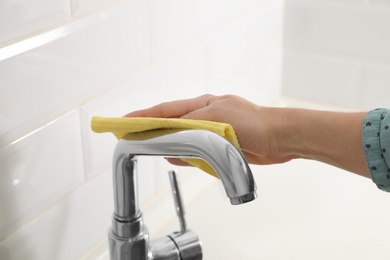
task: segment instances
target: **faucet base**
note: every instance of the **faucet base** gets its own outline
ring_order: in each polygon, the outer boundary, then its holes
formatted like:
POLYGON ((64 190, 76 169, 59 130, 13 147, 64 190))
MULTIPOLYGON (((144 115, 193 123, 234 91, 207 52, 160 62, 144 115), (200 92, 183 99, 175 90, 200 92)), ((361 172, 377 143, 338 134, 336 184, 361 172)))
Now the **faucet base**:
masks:
POLYGON ((148 230, 146 226, 142 224, 142 218, 141 216, 134 221, 130 222, 121 222, 113 218, 113 224, 108 233, 109 248, 110 254, 110 259, 121 260, 137 259, 142 260, 149 260, 149 234, 148 230))
POLYGON ((151 241, 151 259, 156 260, 202 260, 203 253, 202 252, 201 243, 197 235, 191 230, 188 230, 184 232, 175 232, 167 236, 159 238, 155 240, 151 241))

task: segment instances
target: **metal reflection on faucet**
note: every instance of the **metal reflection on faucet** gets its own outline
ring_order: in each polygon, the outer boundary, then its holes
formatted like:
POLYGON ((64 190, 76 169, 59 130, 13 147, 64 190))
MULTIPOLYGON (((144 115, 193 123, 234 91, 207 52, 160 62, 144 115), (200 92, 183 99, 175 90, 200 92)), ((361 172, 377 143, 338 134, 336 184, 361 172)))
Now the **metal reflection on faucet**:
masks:
MULTIPOLYGON (((256 196, 256 186, 250 169, 240 151, 224 138, 212 132, 204 130, 187 130, 185 131, 175 131, 164 134, 160 133, 151 138, 132 140, 123 139, 119 141, 114 152, 113 165, 114 193, 115 208, 113 216, 113 224, 109 234, 110 251, 111 259, 139 259, 143 260, 158 259, 183 259, 181 258, 154 258, 152 250, 160 247, 155 244, 150 247, 148 231, 142 220, 142 215, 139 209, 137 187, 137 162, 136 157, 144 155, 183 158, 199 158, 205 160, 215 171, 221 180, 232 205, 242 204, 254 200, 256 196)), ((202 259, 197 256, 191 256, 184 259, 202 259)))

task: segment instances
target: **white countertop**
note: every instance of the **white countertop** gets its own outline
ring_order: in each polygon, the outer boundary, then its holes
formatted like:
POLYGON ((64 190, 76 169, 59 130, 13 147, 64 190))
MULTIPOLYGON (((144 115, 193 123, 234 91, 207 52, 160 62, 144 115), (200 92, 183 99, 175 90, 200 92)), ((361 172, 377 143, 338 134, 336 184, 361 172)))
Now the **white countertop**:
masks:
MULTIPOLYGON (((258 199, 245 205, 231 206, 219 181, 215 181, 201 196, 186 208, 188 227, 197 233, 203 243, 204 259, 242 260, 265 259, 300 259, 325 259, 365 259, 387 260, 390 253, 389 241, 390 227, 388 220, 390 216, 390 195, 378 190, 373 183, 369 180, 317 162, 299 160, 282 165, 252 167, 258 185, 258 199)), ((179 229, 178 223, 175 218, 158 233, 166 234, 179 229)))
MULTIPOLYGON (((390 229, 390 194, 378 190, 371 180, 341 170, 318 162, 301 160, 297 160, 280 165, 264 166, 251 166, 258 188, 258 198, 254 201, 243 205, 231 206, 220 181, 197 170, 192 174, 180 173, 184 203, 186 207, 187 226, 197 233, 202 242, 205 260, 243 260, 266 259, 284 260, 288 259, 297 260, 361 259, 388 260, 390 253, 389 239, 390 229)), ((153 239, 180 229, 174 211, 172 197, 168 189, 167 192, 143 209, 144 219, 153 239)), ((82 259, 109 259, 106 240, 88 254, 82 259)))

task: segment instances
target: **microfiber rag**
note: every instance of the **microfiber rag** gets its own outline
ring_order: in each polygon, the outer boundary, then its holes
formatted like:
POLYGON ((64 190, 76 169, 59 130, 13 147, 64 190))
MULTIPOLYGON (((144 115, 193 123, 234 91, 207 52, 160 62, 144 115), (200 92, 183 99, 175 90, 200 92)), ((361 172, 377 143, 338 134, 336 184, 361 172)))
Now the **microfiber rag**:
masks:
MULTIPOLYGON (((94 132, 99 133, 111 132, 115 135, 117 139, 121 139, 129 134, 139 135, 141 137, 152 130, 160 131, 169 130, 209 130, 223 137, 229 141, 239 149, 240 147, 237 137, 233 128, 230 124, 209 121, 199 120, 164 118, 131 117, 129 118, 124 117, 119 118, 100 117, 96 116, 92 118, 91 127, 94 132)), ((218 178, 218 176, 210 165, 201 159, 187 159, 183 158, 183 160, 218 178)))

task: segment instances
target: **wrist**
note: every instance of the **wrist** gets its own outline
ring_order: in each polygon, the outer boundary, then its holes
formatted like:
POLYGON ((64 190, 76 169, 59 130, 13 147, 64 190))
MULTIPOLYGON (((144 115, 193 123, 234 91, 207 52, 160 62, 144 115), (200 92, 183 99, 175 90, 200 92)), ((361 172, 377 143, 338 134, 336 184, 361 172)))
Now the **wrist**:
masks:
POLYGON ((299 154, 300 148, 295 144, 299 143, 297 140, 297 135, 293 132, 300 132, 296 128, 294 120, 291 118, 294 114, 293 109, 285 108, 268 107, 264 109, 266 109, 269 140, 268 148, 268 157, 273 159, 275 162, 280 163, 289 161, 293 159, 301 158, 299 154))
POLYGON ((305 143, 306 141, 303 137, 305 128, 300 121, 300 117, 296 113, 300 113, 300 109, 290 108, 273 108, 273 120, 274 122, 272 131, 273 135, 274 143, 277 143, 278 151, 282 157, 288 157, 292 159, 302 158, 306 158, 306 154, 308 153, 305 143))
POLYGON ((326 163, 353 172, 366 176, 367 174, 367 168, 365 164, 365 159, 362 147, 362 124, 365 113, 350 113, 323 111, 289 108, 282 108, 279 110, 280 118, 279 129, 274 131, 279 135, 280 145, 279 143, 281 153, 292 158, 310 159, 326 163))

